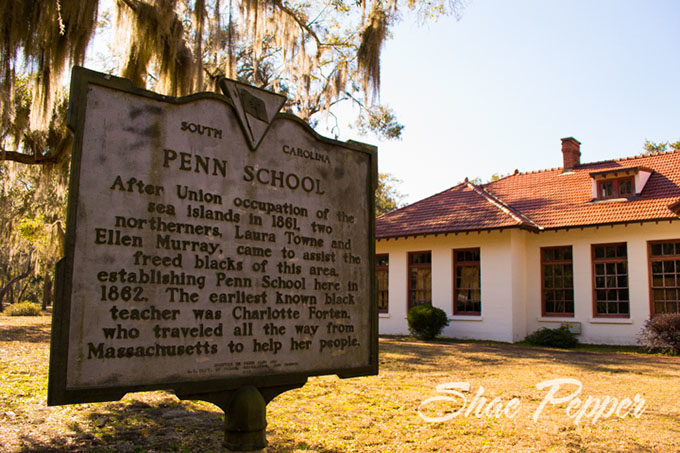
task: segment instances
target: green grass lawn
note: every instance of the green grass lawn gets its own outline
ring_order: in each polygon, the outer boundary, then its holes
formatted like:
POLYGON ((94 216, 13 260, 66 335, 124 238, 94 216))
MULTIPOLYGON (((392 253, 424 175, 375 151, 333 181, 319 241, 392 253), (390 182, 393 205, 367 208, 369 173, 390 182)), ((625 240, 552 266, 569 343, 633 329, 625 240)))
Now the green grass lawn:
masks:
MULTIPOLYGON (((644 354, 635 349, 585 347, 574 352, 496 343, 438 341, 426 344, 402 336, 380 339, 380 375, 342 380, 334 376, 312 377, 303 388, 284 393, 268 404, 268 451, 378 452, 473 451, 660 451, 680 451, 680 357, 644 354), (537 389, 538 383, 561 378, 576 379, 583 385, 579 396, 558 404, 547 403, 535 421, 533 417, 551 388, 537 389), (636 394, 644 399, 644 411, 638 418, 631 413, 621 418, 604 410, 595 422, 595 397, 601 401, 612 398, 633 400, 636 394), (454 394, 437 392, 437 384, 467 383, 466 403, 458 416, 442 422, 427 422, 418 414, 436 418, 459 410, 463 400, 454 394), (465 413, 481 386, 488 402, 479 411, 465 413), (576 415, 590 397, 590 405, 575 425, 576 415), (451 399, 420 404, 434 396, 444 396, 451 399), (569 408, 578 397, 582 406, 569 408)), ((223 413, 209 403, 181 401, 168 392, 133 393, 118 402, 46 407, 47 369, 49 354, 49 317, 0 317, 0 451, 110 451, 114 452, 221 451, 223 413)), ((554 399, 569 397, 577 386, 564 384, 554 399)))

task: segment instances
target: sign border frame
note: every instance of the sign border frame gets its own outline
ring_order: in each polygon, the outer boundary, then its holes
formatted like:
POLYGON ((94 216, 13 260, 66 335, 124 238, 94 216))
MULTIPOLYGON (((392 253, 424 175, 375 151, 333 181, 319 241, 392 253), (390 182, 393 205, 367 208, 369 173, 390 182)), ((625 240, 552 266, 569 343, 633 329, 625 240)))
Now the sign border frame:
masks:
MULTIPOLYGON (((377 375, 379 366, 378 353, 378 311, 375 303, 376 287, 375 272, 369 272, 370 295, 369 359, 367 364, 358 367, 321 369, 310 372, 298 372, 263 375, 197 379, 151 384, 140 384, 77 388, 67 386, 67 375, 73 265, 76 238, 75 223, 77 216, 83 138, 86 110, 87 90, 91 84, 167 103, 179 105, 203 99, 213 99, 224 103, 226 108, 236 109, 232 100, 224 95, 210 92, 195 93, 184 97, 171 97, 135 87, 130 80, 75 66, 72 70, 67 124, 73 135, 67 216, 64 249, 64 257, 57 263, 55 275, 55 301, 53 307, 48 382, 47 402, 48 406, 120 400, 126 393, 159 390, 169 390, 178 395, 195 395, 231 391, 249 385, 261 388, 275 388, 301 386, 310 376, 335 375, 342 378, 377 375)), ((375 269, 375 192, 377 185, 377 147, 352 140, 342 142, 319 135, 303 120, 291 114, 278 112, 270 122, 286 120, 295 122, 316 140, 365 154, 369 160, 367 179, 369 218, 368 237, 369 269, 375 269)))

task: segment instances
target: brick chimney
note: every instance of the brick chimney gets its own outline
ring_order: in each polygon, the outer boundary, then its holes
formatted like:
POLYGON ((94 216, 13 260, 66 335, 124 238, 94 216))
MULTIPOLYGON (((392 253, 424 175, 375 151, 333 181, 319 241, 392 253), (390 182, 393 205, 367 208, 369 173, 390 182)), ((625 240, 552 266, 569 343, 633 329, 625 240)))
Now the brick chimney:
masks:
POLYGON ((580 145, 581 143, 572 137, 566 138, 561 138, 562 145, 563 161, 563 172, 569 171, 573 169, 580 164, 580 145))

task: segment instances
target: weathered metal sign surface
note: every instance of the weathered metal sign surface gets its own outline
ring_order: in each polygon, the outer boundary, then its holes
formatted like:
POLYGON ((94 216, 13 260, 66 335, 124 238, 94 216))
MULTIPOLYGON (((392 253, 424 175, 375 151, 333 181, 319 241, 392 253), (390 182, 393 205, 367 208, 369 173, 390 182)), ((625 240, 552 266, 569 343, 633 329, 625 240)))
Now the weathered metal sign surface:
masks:
POLYGON ((49 396, 50 404, 111 399, 133 390, 166 388, 195 393, 249 385, 280 385, 312 375, 333 374, 352 377, 377 372, 377 313, 373 302, 375 147, 352 142, 342 143, 320 137, 298 118, 277 112, 283 101, 280 96, 227 81, 230 97, 204 93, 182 98, 169 98, 133 88, 128 81, 76 68, 72 79, 70 124, 75 132, 65 257, 59 268, 58 304, 54 315, 49 396))

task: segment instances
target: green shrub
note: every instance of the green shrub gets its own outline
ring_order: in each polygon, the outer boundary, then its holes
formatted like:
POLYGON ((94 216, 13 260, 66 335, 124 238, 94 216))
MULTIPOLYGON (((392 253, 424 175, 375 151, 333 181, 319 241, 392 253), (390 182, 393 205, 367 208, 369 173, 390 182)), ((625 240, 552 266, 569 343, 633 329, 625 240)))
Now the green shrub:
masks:
POLYGON ((669 351, 680 355, 680 314, 676 313, 671 314, 663 314, 657 315, 646 321, 640 337, 641 342, 650 349, 660 349, 669 351))
POLYGON ((13 304, 5 308, 4 314, 10 316, 39 316, 41 313, 41 305, 27 301, 17 303, 13 304))
POLYGON ((562 326, 554 329, 542 328, 532 333, 525 338, 526 342, 533 345, 561 348, 570 348, 574 347, 578 344, 578 340, 574 334, 568 330, 566 326, 562 326))
POLYGON ((449 324, 448 317, 444 311, 430 305, 417 305, 408 310, 407 319, 410 333, 422 340, 431 340, 440 334, 442 329, 449 324))

